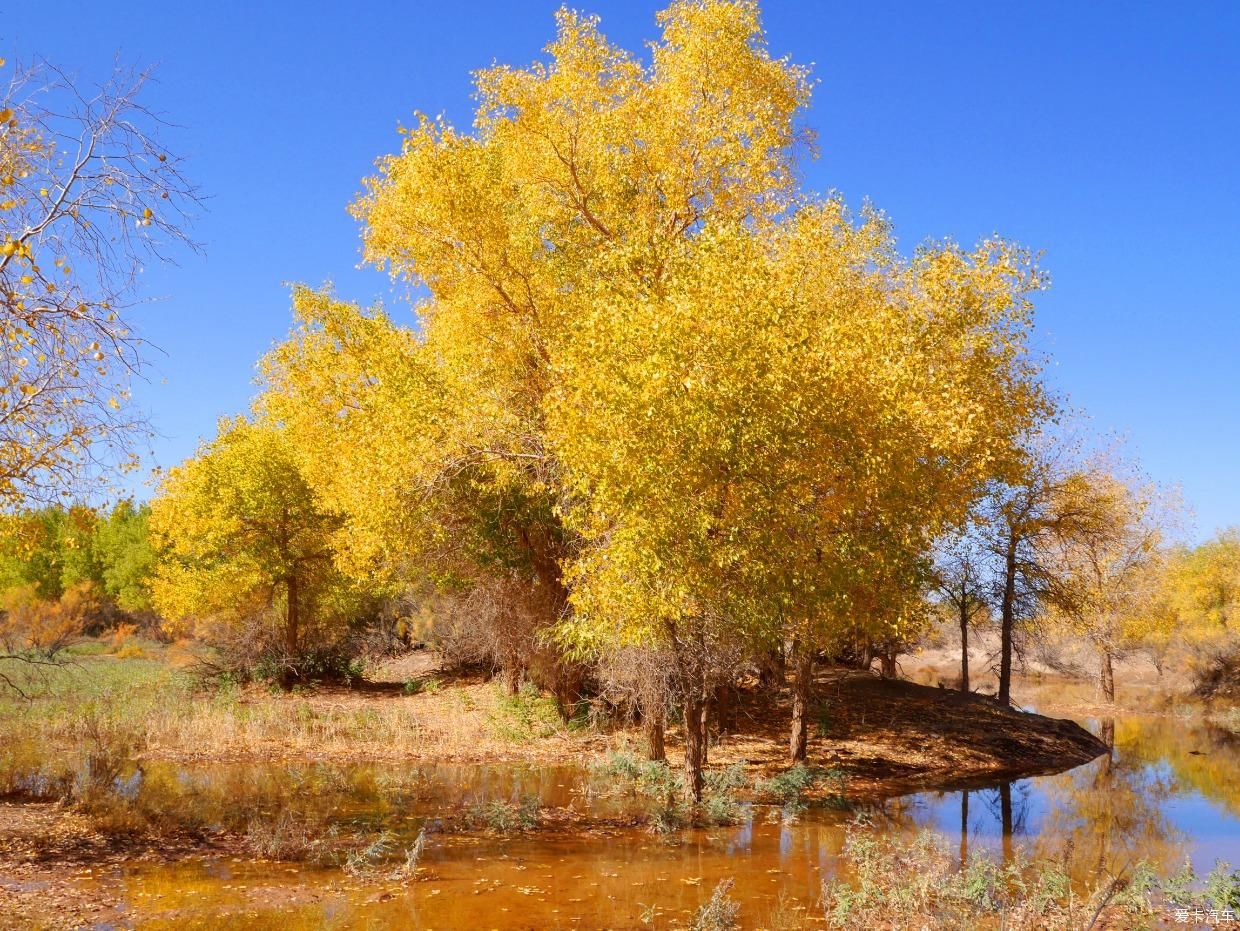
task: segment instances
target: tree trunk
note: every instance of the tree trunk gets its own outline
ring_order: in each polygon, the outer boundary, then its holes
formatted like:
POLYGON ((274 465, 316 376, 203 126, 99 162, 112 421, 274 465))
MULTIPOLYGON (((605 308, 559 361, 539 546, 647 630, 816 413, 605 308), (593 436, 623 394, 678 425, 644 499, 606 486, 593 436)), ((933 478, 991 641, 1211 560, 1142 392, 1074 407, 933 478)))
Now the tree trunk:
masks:
POLYGON ((285 656, 280 675, 280 684, 285 690, 292 687, 296 671, 294 665, 297 656, 299 644, 299 579, 294 571, 289 576, 286 582, 286 592, 287 600, 284 633, 284 642, 285 656))
POLYGON ((1010 704, 1011 675, 1013 644, 1013 633, 1015 609, 1017 540, 1014 532, 1009 532, 1009 539, 1006 553, 1004 587, 1001 606, 1001 651, 999 684, 997 697, 999 702, 1005 705, 1010 704))
POLYGON ((874 657, 874 649, 872 643, 866 642, 861 650, 860 657, 857 668, 868 671, 870 670, 874 657))
POLYGON ((563 722, 567 724, 571 721, 583 696, 583 670, 578 664, 567 661, 557 661, 554 671, 555 681, 554 695, 558 712, 563 722))
POLYGON ((886 679, 892 679, 896 678, 896 657, 897 655, 895 651, 884 651, 879 654, 881 675, 886 679))
POLYGON ((1005 865, 1012 862, 1014 852, 1013 847, 1013 834, 1014 828, 1011 789, 1011 783, 1004 783, 999 787, 1000 801, 1003 860, 1005 865))
POLYGON ((703 789, 703 771, 705 764, 705 735, 703 731, 703 722, 706 711, 705 704, 697 689, 692 689, 690 695, 686 697, 684 708, 685 753, 684 760, 684 779, 686 792, 694 803, 701 802, 703 789))
POLYGON ((1115 718, 1105 718, 1100 721, 1100 730, 1099 739, 1106 745, 1107 751, 1100 772, 1101 776, 1109 776, 1112 772, 1114 764, 1115 718))
POLYGON ((1112 655, 1109 649, 1103 648, 1101 654, 1101 689, 1105 701, 1113 704, 1115 700, 1115 688, 1112 655))
POLYGON ((299 642, 299 580, 297 574, 293 572, 287 580, 287 600, 285 634, 285 648, 290 657, 295 657, 298 651, 299 642))
POLYGON ((969 806, 969 790, 963 790, 961 796, 961 824, 960 847, 959 855, 960 859, 960 866, 962 869, 967 865, 968 859, 968 828, 969 806))
POLYGON ((962 597, 960 607, 961 655, 961 683, 960 690, 965 693, 970 693, 969 670, 968 635, 969 605, 967 597, 962 597))
POLYGON ((790 743, 790 759, 793 764, 804 762, 807 757, 809 709, 812 701, 813 650, 794 643, 793 655, 795 667, 795 679, 793 690, 792 721, 790 743))
POLYGON ((648 709, 644 717, 649 760, 661 762, 666 760, 664 714, 662 708, 656 709, 648 709))
POLYGON ((517 696, 520 690, 521 672, 521 668, 515 658, 510 660, 503 671, 506 690, 509 696, 517 696))
POLYGON ((700 728, 702 740, 701 763, 704 768, 708 764, 709 758, 710 725, 712 705, 712 698, 704 689, 700 717, 700 728))

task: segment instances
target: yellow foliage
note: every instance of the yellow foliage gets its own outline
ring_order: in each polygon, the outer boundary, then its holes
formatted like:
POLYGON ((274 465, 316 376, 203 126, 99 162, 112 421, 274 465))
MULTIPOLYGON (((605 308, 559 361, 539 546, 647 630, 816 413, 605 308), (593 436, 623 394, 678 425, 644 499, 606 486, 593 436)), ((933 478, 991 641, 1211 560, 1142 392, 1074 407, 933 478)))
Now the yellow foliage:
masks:
POLYGON ((1071 516, 1069 530, 1060 533, 1056 545, 1056 587, 1052 594, 1052 617, 1094 642, 1103 653, 1117 654, 1124 649, 1164 637, 1173 622, 1170 613, 1160 609, 1155 596, 1161 579, 1165 557, 1163 546, 1171 515, 1171 504, 1154 486, 1126 480, 1096 468, 1075 473, 1057 489, 1056 511, 1071 516))
POLYGON ((341 582, 333 564, 330 537, 338 522, 319 507, 295 465, 284 432, 240 418, 221 421, 218 438, 200 448, 197 456, 167 473, 152 504, 150 524, 153 540, 163 553, 151 585, 154 605, 174 633, 194 632, 203 624, 221 623, 231 625, 257 618, 273 618, 283 630, 288 647, 294 652, 300 635, 299 626, 324 615, 341 582))
POLYGON ((985 481, 1010 467, 1014 438, 1049 411, 1026 347, 1032 293, 1043 283, 1029 253, 996 239, 969 251, 950 243, 926 245, 911 260, 899 256, 886 220, 872 210, 855 219, 840 201, 798 190, 795 158, 810 141, 797 122, 809 98, 808 71, 770 53, 752 0, 681 0, 662 13, 648 64, 607 42, 594 19, 563 10, 545 63, 488 68, 477 75, 479 105, 472 134, 423 116, 405 132, 400 153, 382 158, 356 205, 367 259, 423 292, 416 329, 304 288, 293 293, 298 327, 264 362, 260 414, 289 433, 289 447, 317 500, 344 519, 333 544, 352 573, 385 575, 414 565, 442 582, 519 570, 552 592, 564 640, 580 649, 661 638, 678 618, 725 616, 747 636, 827 636, 851 624, 897 637, 922 622, 918 592, 932 536, 961 518, 985 481))

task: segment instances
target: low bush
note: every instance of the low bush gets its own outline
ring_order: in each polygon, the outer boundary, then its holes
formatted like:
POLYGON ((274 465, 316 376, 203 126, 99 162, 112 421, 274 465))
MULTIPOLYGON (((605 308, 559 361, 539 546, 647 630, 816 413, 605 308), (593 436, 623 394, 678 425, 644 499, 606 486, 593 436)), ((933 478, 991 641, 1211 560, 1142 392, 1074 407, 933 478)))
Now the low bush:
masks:
POLYGON ((975 855, 962 866, 941 837, 927 831, 909 839, 877 833, 865 820, 858 820, 849 828, 836 877, 823 883, 822 902, 829 927, 900 927, 914 919, 924 929, 995 928, 1025 931, 1095 927, 1149 927, 1154 917, 1158 899, 1193 904, 1226 900, 1227 878, 1215 879, 1216 892, 1207 879, 1205 892, 1194 895, 1187 891, 1198 884, 1190 872, 1162 889, 1145 863, 1134 864, 1122 877, 1103 876, 1083 894, 1073 886, 1066 863, 1058 860, 1027 861, 1018 856, 1002 864, 985 855, 975 855), (1178 893, 1170 887, 1179 882, 1178 893))
POLYGON ((471 828, 488 830, 497 833, 525 832, 535 829, 539 823, 540 802, 537 796, 529 795, 513 801, 505 801, 496 799, 478 802, 470 806, 466 811, 465 822, 471 828))
POLYGON ((734 880, 726 879, 720 881, 713 890, 711 897, 698 911, 690 927, 694 931, 734 931, 740 927, 739 920, 740 905, 729 896, 734 880))

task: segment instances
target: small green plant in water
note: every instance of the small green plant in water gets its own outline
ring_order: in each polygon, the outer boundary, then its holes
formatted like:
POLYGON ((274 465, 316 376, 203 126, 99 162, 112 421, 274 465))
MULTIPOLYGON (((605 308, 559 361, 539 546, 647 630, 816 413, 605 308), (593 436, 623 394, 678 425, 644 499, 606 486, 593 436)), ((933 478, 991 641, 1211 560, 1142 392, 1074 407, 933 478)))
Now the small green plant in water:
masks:
POLYGON ((1186 861, 1182 869, 1162 883, 1162 892, 1174 907, 1210 909, 1221 911, 1229 909, 1234 912, 1240 912, 1240 871, 1233 870, 1227 861, 1216 861, 1215 866, 1200 884, 1202 888, 1198 891, 1198 877, 1190 862, 1186 861))
POLYGON ((483 828, 498 833, 508 833, 518 831, 530 831, 537 827, 539 820, 540 803, 536 795, 523 796, 519 801, 507 802, 497 799, 476 803, 469 808, 466 814, 466 822, 470 827, 483 828))
POLYGON ((392 835, 387 832, 383 832, 361 848, 352 850, 347 853, 343 867, 344 871, 352 875, 362 875, 373 871, 378 863, 387 858, 392 851, 393 843, 392 835))
POLYGON ((744 764, 738 762, 720 770, 712 770, 706 773, 704 777, 705 788, 709 792, 729 792, 746 786, 747 780, 744 764))
MULTIPOLYGON (((1084 896, 1074 889, 1064 863, 1052 859, 1026 860, 1019 855, 1002 864, 985 855, 973 856, 962 868, 942 837, 926 831, 910 839, 877 833, 869 822, 861 817, 849 827, 841 858, 841 878, 824 882, 822 901, 829 928, 903 926, 910 916, 916 916, 919 928, 998 927, 1019 931, 1097 927, 1150 927, 1157 884, 1149 867, 1140 862, 1118 877, 1102 877, 1084 896)), ((1191 875, 1170 881, 1164 891, 1177 883, 1186 889, 1194 885, 1191 875)))
POLYGON ((708 794, 702 804, 702 817, 704 822, 709 825, 729 825, 738 823, 745 819, 745 809, 728 792, 708 794))
POLYGON ((619 777, 637 781, 641 773, 641 761, 632 753, 622 750, 618 750, 611 753, 605 762, 596 765, 595 770, 599 775, 619 777))
POLYGON ((418 865, 424 852, 427 840, 425 826, 419 832, 412 846, 406 849, 404 859, 392 873, 391 878, 408 880, 416 877, 418 865))
POLYGON ((720 880, 713 891, 711 897, 698 911, 690 927, 695 931, 734 931, 739 928, 740 905, 731 898, 729 894, 733 885, 733 879, 720 880))

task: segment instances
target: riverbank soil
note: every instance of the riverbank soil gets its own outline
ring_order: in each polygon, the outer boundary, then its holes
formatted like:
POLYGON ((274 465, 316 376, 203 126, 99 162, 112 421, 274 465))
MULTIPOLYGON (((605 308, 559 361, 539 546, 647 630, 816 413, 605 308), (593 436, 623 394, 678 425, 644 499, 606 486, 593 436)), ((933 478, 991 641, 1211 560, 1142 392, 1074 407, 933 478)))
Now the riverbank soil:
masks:
MULTIPOLYGON (((1081 765, 1107 750, 1098 739, 1072 721, 1050 718, 1002 706, 987 697, 877 677, 873 673, 833 669, 820 673, 815 680, 816 710, 807 763, 836 771, 843 781, 844 794, 851 800, 879 799, 928 787, 956 789, 1001 779, 1055 772, 1081 765)), ((711 755, 711 764, 739 761, 774 772, 787 766, 790 701, 785 691, 775 701, 741 693, 734 734, 723 734, 711 755)), ((838 791, 838 783, 819 791, 838 791)))

